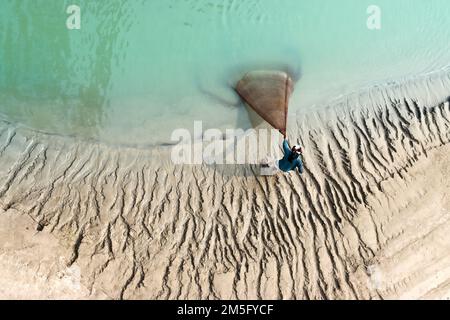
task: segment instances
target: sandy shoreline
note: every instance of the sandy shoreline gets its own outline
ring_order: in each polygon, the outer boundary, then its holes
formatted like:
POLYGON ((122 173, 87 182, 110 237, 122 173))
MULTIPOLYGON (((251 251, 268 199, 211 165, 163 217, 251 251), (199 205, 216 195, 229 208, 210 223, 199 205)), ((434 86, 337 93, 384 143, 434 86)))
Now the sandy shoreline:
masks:
POLYGON ((175 166, 161 161, 169 148, 138 149, 113 147, 95 143, 75 143, 73 139, 36 133, 7 123, 0 123, 0 222, 13 227, 0 229, 0 271, 4 275, 0 298, 61 298, 188 299, 297 299, 450 298, 450 183, 450 103, 450 77, 446 74, 407 84, 375 88, 323 112, 308 116, 298 115, 297 126, 290 124, 289 136, 298 136, 307 151, 305 173, 300 179, 296 174, 267 177, 255 175, 252 166, 175 166))

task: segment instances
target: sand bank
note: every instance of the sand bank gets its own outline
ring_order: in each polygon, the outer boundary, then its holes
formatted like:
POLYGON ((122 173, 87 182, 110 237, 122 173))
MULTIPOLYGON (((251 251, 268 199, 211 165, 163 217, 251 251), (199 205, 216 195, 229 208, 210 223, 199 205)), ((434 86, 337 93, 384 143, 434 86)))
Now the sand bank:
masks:
POLYGON ((378 87, 345 99, 324 111, 313 115, 298 115, 297 125, 290 124, 289 136, 299 137, 306 150, 305 174, 301 177, 295 174, 269 177, 259 176, 254 166, 174 166, 166 159, 170 148, 139 149, 113 146, 38 133, 7 122, 0 122, 0 221, 11 228, 0 228, 0 272, 4 275, 0 297, 122 298, 164 299, 185 298, 264 299, 450 298, 450 156, 450 103, 450 80, 447 74, 408 83, 378 87), (43 277, 33 275, 38 268, 43 277))

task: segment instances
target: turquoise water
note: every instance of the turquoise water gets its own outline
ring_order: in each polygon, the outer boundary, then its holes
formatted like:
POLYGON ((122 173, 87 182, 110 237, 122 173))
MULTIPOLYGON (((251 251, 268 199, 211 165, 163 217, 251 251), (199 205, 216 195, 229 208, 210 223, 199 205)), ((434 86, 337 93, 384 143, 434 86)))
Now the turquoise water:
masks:
POLYGON ((435 71, 450 65, 450 2, 446 0, 320 0, 312 1, 290 0, 127 0, 69 0, 1 0, 0 8, 0 113, 3 117, 46 132, 71 135, 117 143, 150 144, 169 141, 174 128, 193 128, 193 120, 202 120, 205 127, 249 127, 247 116, 231 87, 247 70, 274 68, 288 70, 298 79, 291 105, 290 113, 315 111, 331 99, 369 85, 435 71), (66 29, 66 7, 75 3, 81 7, 81 30, 66 29), (368 6, 375 2, 381 9, 381 30, 369 30, 366 25, 368 6))

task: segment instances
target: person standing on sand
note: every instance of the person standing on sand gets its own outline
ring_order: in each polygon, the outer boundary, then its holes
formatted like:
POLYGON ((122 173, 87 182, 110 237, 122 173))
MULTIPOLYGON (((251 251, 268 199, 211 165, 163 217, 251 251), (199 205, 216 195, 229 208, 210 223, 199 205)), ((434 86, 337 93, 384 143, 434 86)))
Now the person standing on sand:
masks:
POLYGON ((304 165, 303 152, 300 146, 296 145, 290 148, 288 143, 286 139, 283 141, 283 145, 284 157, 280 160, 272 160, 268 157, 262 161, 261 166, 261 174, 269 176, 275 174, 280 171, 286 172, 294 171, 298 168, 299 173, 303 175, 304 169, 304 165))
POLYGON ((301 175, 304 172, 303 163, 302 148, 295 144, 291 149, 286 139, 283 142, 283 148, 284 154, 284 158, 278 161, 278 166, 281 171, 286 172, 293 171, 297 168, 301 175))

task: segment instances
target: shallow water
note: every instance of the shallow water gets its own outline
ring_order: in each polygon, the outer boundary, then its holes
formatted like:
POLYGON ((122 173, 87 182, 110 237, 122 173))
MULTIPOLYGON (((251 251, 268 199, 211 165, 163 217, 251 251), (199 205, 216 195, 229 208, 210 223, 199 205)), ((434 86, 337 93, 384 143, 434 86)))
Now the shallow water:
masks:
POLYGON ((381 10, 381 30, 369 30, 366 25, 368 7, 374 1, 358 0, 321 0, 317 1, 279 0, 197 0, 145 0, 77 1, 81 8, 81 30, 67 30, 65 9, 72 1, 48 0, 3 0, 0 5, 0 114, 9 119, 46 132, 73 135, 115 143, 150 144, 169 141, 171 132, 180 127, 192 129, 194 120, 202 120, 205 127, 248 127, 248 117, 231 87, 247 70, 276 68, 290 71, 298 80, 289 112, 308 112, 320 108, 331 99, 369 85, 431 72, 450 65, 450 23, 448 18, 450 7, 448 0, 376 0, 381 10))

